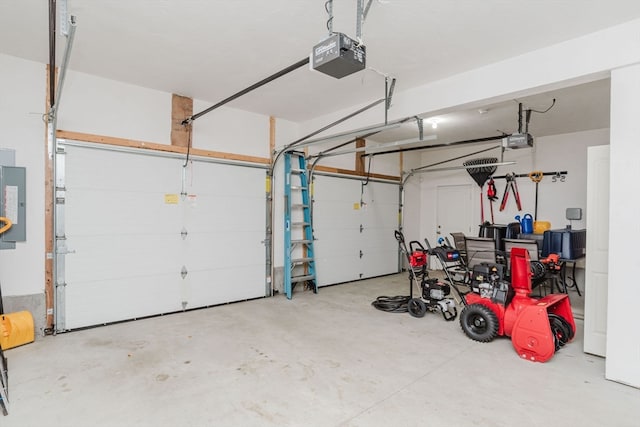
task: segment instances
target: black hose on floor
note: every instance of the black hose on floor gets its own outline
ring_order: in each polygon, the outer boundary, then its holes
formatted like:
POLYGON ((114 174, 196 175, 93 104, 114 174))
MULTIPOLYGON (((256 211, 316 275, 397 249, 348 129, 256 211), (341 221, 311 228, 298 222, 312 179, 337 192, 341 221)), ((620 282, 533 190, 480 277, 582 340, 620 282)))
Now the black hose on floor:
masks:
POLYGON ((387 312, 396 313, 404 313, 408 312, 408 302, 411 298, 408 296, 378 296, 376 300, 371 303, 376 309, 387 312))

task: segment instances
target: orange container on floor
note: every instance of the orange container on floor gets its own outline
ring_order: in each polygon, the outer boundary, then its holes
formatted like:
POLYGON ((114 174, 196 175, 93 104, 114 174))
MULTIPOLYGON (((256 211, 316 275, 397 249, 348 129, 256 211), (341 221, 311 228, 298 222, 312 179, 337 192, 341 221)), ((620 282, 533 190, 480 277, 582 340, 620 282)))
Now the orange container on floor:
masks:
POLYGON ((25 344, 33 342, 35 338, 35 333, 33 317, 29 311, 21 311, 13 313, 0 315, 0 347, 4 350, 19 346, 25 344))

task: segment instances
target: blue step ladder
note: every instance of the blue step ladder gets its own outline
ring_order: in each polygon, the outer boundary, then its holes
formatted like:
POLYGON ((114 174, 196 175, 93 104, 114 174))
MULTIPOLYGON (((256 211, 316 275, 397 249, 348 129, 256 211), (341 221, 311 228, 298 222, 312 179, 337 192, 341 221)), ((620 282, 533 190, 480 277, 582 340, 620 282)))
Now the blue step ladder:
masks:
POLYGON ((306 161, 304 153, 292 151, 284 154, 285 165, 285 184, 284 195, 285 199, 284 214, 284 291, 287 298, 291 299, 294 286, 299 283, 305 283, 305 289, 310 289, 317 294, 317 285, 314 255, 314 241, 311 220, 311 206, 310 187, 307 173, 306 161))

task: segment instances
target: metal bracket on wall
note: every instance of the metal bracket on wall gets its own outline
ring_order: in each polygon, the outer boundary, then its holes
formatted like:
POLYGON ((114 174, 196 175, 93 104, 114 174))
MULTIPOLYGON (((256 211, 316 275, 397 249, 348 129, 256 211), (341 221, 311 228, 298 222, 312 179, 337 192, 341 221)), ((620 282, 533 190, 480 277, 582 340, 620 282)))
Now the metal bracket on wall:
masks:
MULTIPOLYGON (((557 171, 555 172, 544 172, 540 175, 547 176, 553 176, 552 180, 554 183, 558 179, 559 179, 564 182, 565 176, 569 173, 566 171, 557 171)), ((529 178, 529 174, 511 174, 510 177, 515 178, 522 178, 526 177, 529 178)), ((492 178, 496 179, 500 179, 507 178, 507 175, 503 175, 501 176, 493 176, 492 178)))
POLYGON ((66 267, 65 257, 67 254, 76 252, 68 249, 67 245, 65 223, 66 187, 66 177, 65 173, 66 157, 66 149, 62 146, 57 146, 55 154, 55 179, 54 183, 55 199, 54 250, 55 273, 54 282, 55 308, 54 312, 55 318, 55 328, 57 332, 65 330, 66 319, 65 292, 66 282, 65 265, 66 267))

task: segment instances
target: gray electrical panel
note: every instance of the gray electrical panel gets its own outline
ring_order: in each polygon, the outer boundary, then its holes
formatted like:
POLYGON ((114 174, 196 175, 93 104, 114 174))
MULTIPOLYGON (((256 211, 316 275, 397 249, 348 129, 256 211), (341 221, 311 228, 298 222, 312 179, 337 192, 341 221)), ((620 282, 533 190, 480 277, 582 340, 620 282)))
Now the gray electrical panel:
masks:
POLYGON ((15 242, 21 242, 26 240, 26 169, 23 167, 7 166, 0 166, 0 216, 8 218, 12 221, 12 227, 0 235, 0 249, 15 249, 15 242))

